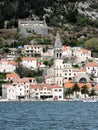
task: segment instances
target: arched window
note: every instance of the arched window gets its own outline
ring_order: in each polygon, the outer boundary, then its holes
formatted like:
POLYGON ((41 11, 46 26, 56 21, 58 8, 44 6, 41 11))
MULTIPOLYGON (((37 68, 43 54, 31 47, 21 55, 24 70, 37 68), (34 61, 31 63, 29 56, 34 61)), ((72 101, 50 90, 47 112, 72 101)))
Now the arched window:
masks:
POLYGON ((79 81, 79 82, 84 83, 88 82, 87 81, 86 78, 81 78, 79 81))
POLYGON ((62 55, 60 52, 60 59, 62 55))
POLYGON ((60 83, 61 85, 61 80, 60 83))
POLYGON ((58 58, 58 54, 57 52, 57 56, 58 58))

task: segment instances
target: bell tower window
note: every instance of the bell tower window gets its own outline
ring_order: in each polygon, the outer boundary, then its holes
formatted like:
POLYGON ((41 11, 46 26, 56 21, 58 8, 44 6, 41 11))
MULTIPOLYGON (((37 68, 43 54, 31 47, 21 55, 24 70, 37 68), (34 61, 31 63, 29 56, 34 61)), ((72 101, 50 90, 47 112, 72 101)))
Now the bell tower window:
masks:
POLYGON ((57 56, 58 58, 58 54, 57 52, 57 56))
POLYGON ((60 59, 62 55, 60 52, 60 59))

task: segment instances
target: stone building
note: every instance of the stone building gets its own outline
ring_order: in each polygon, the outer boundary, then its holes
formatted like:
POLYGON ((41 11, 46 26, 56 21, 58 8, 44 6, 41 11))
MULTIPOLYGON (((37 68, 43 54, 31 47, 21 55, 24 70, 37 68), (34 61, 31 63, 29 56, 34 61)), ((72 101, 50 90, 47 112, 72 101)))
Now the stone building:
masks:
POLYGON ((26 32, 29 32, 43 35, 47 35, 48 33, 48 28, 46 23, 44 19, 44 21, 37 21, 33 20, 35 21, 27 20, 19 20, 18 24, 21 30, 22 29, 23 30, 24 28, 26 32))

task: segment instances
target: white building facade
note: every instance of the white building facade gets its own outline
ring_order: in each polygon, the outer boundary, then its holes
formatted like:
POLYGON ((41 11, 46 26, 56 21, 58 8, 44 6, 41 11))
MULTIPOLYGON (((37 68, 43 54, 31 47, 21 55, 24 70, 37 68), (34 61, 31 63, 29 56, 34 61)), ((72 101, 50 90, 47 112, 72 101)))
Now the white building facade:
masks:
POLYGON ((42 55, 43 53, 43 46, 41 45, 24 45, 24 48, 22 52, 24 55, 25 53, 27 57, 33 57, 35 53, 36 54, 42 55))
POLYGON ((22 58, 22 60, 21 64, 25 67, 32 69, 32 70, 37 69, 37 67, 38 63, 37 58, 33 57, 25 57, 27 58, 22 58))
POLYGON ((6 59, 1 59, 0 62, 0 72, 7 72, 5 73, 14 72, 16 68, 16 67, 18 64, 14 61, 10 61, 6 59))

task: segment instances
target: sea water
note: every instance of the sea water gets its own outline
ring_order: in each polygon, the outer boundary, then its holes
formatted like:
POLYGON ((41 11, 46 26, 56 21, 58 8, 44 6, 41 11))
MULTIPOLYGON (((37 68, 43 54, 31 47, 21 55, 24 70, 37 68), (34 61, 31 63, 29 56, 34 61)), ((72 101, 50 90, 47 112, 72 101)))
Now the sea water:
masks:
POLYGON ((48 101, 44 102, 40 101, 42 102, 0 102, 0 130, 98 130, 98 102, 91 102, 93 103, 88 102, 84 103, 85 102, 64 102, 66 101, 60 102, 54 102, 48 101))

